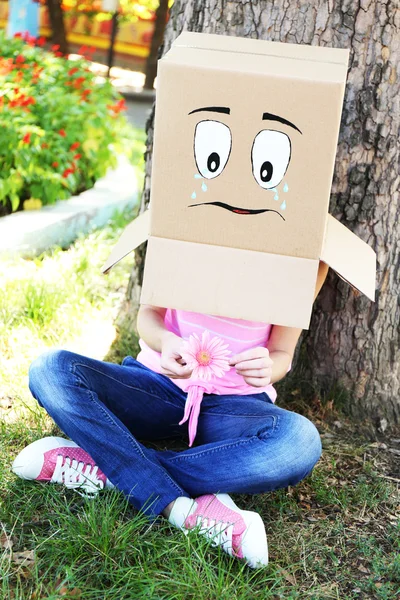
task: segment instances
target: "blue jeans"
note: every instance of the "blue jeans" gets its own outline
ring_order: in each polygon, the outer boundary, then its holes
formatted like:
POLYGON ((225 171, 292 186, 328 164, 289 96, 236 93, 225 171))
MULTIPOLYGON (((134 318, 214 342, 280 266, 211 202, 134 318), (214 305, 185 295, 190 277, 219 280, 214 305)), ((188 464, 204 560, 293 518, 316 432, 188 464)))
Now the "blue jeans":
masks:
POLYGON ((194 497, 210 493, 261 493, 296 484, 310 472, 321 455, 320 437, 314 425, 305 417, 274 405, 265 393, 255 393, 247 396, 233 395, 204 395, 194 447, 178 452, 170 450, 160 451, 146 447, 140 440, 148 441, 187 436, 187 423, 179 427, 183 413, 186 396, 168 377, 156 373, 129 356, 120 365, 92 359, 64 350, 52 350, 42 355, 31 364, 28 383, 32 394, 64 433, 88 453, 109 479, 135 507, 154 520, 170 502, 181 496, 194 497))

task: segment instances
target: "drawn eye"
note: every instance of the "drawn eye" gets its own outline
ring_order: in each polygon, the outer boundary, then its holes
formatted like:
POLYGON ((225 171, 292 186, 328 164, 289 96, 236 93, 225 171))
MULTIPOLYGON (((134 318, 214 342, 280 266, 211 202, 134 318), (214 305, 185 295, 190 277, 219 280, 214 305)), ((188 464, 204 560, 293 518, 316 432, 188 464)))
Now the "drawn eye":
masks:
POLYGON ((209 179, 215 178, 222 173, 227 163, 230 154, 232 141, 231 132, 228 126, 220 122, 211 120, 206 120, 198 123, 195 130, 194 143, 194 151, 196 163, 199 172, 204 178, 209 179))
POLYGON ((254 139, 252 150, 252 167, 254 177, 258 184, 265 189, 270 189, 276 187, 281 181, 286 171, 290 161, 291 149, 291 145, 289 137, 282 132, 270 130, 261 130, 254 139))

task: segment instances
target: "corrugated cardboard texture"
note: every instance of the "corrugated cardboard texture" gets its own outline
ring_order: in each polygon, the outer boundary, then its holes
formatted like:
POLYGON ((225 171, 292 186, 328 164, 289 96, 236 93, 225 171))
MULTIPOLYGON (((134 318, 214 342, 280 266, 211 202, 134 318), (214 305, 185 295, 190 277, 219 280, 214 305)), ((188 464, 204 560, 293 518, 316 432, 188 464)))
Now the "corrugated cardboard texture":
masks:
POLYGON ((324 245, 321 256, 322 260, 337 272, 340 276, 373 301, 375 300, 375 283, 376 257, 375 253, 371 247, 356 236, 336 219, 330 215, 328 217, 324 245))
POLYGON ((151 237, 148 244, 141 303, 235 318, 252 320, 308 329, 318 268, 318 261, 288 257, 222 247, 151 237))
POLYGON ((349 51, 345 49, 341 49, 288 43, 280 43, 269 41, 213 34, 205 34, 185 31, 178 36, 173 43, 173 47, 188 47, 201 49, 226 51, 235 52, 292 58, 296 60, 341 64, 347 69, 349 51))
MULTIPOLYGON (((340 120, 346 71, 345 62, 346 51, 293 45, 282 44, 206 35, 194 36, 195 42, 210 47, 219 44, 219 50, 190 48, 191 35, 185 34, 159 63, 151 199, 152 205, 151 234, 159 237, 239 248, 296 257, 318 259, 322 249, 340 120), (261 187, 253 172, 254 157, 253 148, 257 134, 266 129, 290 140, 290 162, 275 191, 261 187), (231 144, 225 169, 213 179, 202 176, 195 153, 195 134, 198 124, 205 121, 221 123, 230 129, 231 144), (229 113, 218 111, 197 111, 209 107, 229 109, 229 113), (281 117, 284 122, 275 119, 262 119, 265 114, 281 117), (248 53, 257 47, 259 54, 248 53), (245 214, 247 210, 264 212, 245 214), (263 46, 267 55, 261 54, 263 46)), ((276 148, 273 143, 265 150, 273 163, 276 159, 276 148)))
MULTIPOLYGON (((202 68, 224 70, 231 72, 245 72, 255 75, 260 74, 266 76, 282 77, 283 72, 285 77, 290 78, 326 82, 326 83, 343 81, 346 77, 346 67, 340 62, 326 62, 322 60, 308 60, 280 55, 278 49, 272 54, 262 54, 242 53, 237 50, 232 52, 208 49, 202 49, 180 46, 174 46, 169 52, 159 63, 167 62, 190 68, 202 68)), ((286 45, 270 42, 277 46, 286 45)), ((318 51, 322 47, 312 47, 318 51)))

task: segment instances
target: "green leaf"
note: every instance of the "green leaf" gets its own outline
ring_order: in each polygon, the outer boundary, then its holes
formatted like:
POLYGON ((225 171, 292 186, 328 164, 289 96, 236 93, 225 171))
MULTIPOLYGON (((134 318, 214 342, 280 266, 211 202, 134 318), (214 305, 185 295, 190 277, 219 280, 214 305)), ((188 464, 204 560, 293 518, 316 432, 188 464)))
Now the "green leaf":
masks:
POLYGON ((12 194, 10 194, 10 199, 12 207, 12 211, 14 212, 18 209, 20 201, 20 199, 18 195, 14 193, 12 194))

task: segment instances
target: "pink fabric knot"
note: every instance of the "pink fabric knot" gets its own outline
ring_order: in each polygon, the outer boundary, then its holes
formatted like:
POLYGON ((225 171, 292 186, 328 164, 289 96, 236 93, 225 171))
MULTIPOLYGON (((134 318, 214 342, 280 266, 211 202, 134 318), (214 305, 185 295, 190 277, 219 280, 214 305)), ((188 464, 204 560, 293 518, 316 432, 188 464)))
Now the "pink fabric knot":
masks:
POLYGON ((183 419, 179 423, 179 425, 184 424, 189 418, 188 434, 189 432, 189 447, 191 447, 196 436, 199 413, 200 413, 200 408, 203 396, 206 390, 202 387, 198 385, 190 385, 187 391, 188 393, 186 401, 183 419))

